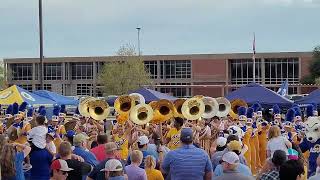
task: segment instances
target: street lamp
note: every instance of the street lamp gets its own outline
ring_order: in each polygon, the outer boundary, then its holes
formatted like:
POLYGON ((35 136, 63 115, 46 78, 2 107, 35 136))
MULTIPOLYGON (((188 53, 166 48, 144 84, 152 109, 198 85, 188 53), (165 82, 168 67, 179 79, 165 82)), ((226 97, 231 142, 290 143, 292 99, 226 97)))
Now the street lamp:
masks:
POLYGON ((141 55, 140 44, 140 32, 141 28, 139 27, 135 28, 137 29, 138 43, 138 55, 140 56, 141 55))

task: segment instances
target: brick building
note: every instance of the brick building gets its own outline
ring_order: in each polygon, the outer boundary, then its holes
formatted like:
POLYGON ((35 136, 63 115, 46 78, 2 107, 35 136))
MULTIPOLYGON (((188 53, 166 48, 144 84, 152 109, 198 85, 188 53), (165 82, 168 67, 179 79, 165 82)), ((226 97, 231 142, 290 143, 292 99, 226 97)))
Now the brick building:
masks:
MULTIPOLYGON (((170 93, 179 97, 187 97, 199 94, 215 97, 221 96, 230 91, 253 81, 253 62, 251 53, 235 53, 233 54, 197 54, 175 55, 150 55, 142 56, 146 66, 155 84, 152 88, 165 93, 170 93)), ((44 88, 53 91, 69 96, 82 95, 102 96, 101 86, 97 79, 99 73, 104 63, 109 61, 114 57, 110 56, 104 57, 53 57, 44 59, 44 88)), ((308 67, 312 56, 312 52, 281 52, 277 53, 256 53, 256 82, 260 83, 273 90, 278 89, 282 82, 287 79, 289 83, 289 94, 308 93, 311 89, 299 85, 301 78, 308 74, 308 67)), ((39 72, 40 63, 38 58, 14 58, 10 59, 4 59, 4 63, 8 82, 10 84, 17 84, 30 91, 36 90, 40 88, 39 72)))

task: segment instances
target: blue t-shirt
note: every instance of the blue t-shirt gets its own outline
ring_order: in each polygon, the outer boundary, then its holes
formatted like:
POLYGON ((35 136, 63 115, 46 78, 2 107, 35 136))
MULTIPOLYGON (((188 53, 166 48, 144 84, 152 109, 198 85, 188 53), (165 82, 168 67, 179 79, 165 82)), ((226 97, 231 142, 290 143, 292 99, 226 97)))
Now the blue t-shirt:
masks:
POLYGON ((45 149, 38 149, 40 150, 32 151, 32 153, 30 155, 30 162, 32 166, 30 179, 42 180, 46 180, 50 179, 50 169, 51 161, 53 160, 53 156, 45 149))
POLYGON ((74 150, 73 149, 73 153, 77 155, 82 157, 86 163, 87 163, 94 167, 99 163, 95 156, 92 152, 88 151, 87 152, 84 148, 76 146, 74 150))
MULTIPOLYGON (((237 168, 237 171, 242 174, 246 176, 252 176, 251 169, 250 171, 249 167, 240 163, 239 164, 237 168)), ((221 164, 217 165, 214 171, 214 176, 222 176, 223 174, 223 168, 221 164)))
POLYGON ((184 145, 179 148, 175 150, 171 151, 170 150, 164 159, 162 166, 162 168, 168 175, 169 171, 170 173, 168 176, 175 180, 188 180, 203 179, 206 172, 212 172, 212 164, 208 155, 207 152, 202 149, 198 148, 197 148, 193 145, 184 145))
POLYGON ((16 175, 13 177, 1 177, 0 179, 5 180, 25 180, 25 178, 23 172, 23 167, 24 153, 22 152, 17 152, 15 156, 15 161, 16 175))

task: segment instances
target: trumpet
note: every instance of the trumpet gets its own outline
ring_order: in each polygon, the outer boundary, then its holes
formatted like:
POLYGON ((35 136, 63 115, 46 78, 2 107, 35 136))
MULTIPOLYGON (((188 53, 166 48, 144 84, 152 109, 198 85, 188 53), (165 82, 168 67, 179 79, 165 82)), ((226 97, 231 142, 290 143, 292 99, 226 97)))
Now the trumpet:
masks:
POLYGON ((195 97, 194 97, 185 101, 182 106, 181 110, 184 117, 188 120, 196 120, 200 118, 201 117, 205 110, 205 106, 201 98, 195 97))
POLYGON ((223 97, 219 97, 217 98, 216 99, 217 103, 218 101, 218 111, 216 115, 216 116, 220 117, 224 117, 228 115, 231 109, 231 106, 230 101, 223 97))

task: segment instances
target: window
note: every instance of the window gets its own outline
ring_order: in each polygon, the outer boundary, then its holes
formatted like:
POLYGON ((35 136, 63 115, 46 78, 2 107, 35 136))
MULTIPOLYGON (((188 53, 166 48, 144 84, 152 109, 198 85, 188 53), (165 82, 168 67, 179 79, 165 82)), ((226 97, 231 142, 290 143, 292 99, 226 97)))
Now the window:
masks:
POLYGON ((97 74, 101 73, 102 70, 104 66, 105 62, 97 62, 96 69, 97 74))
POLYGON ((61 80, 62 78, 62 72, 61 67, 62 69, 62 64, 60 63, 45 63, 44 66, 44 80, 61 80))
POLYGON ((77 63, 71 63, 72 75, 72 79, 93 79, 93 63, 89 62, 90 63, 84 62, 85 63, 79 62, 77 63))
POLYGON ((150 75, 151 80, 152 79, 156 79, 157 77, 157 72, 158 74, 157 67, 157 61, 144 61, 145 67, 147 71, 150 75))
POLYGON ((77 95, 84 96, 88 95, 89 97, 91 94, 92 88, 92 84, 77 84, 77 95))
POLYGON ((173 78, 178 79, 187 78, 191 78, 191 61, 189 60, 166 60, 164 61, 160 61, 161 77, 163 79, 169 79, 173 78))
MULTIPOLYGON (((52 84, 44 84, 43 87, 44 85, 43 90, 53 91, 52 90, 52 84)), ((40 84, 36 84, 36 90, 41 90, 41 85, 40 84)))
POLYGON ((160 83, 160 85, 171 85, 176 86, 174 87, 160 87, 160 92, 169 94, 170 95, 177 97, 190 97, 191 95, 191 88, 185 86, 183 87, 176 87, 178 85, 191 85, 191 83, 160 83))
POLYGON ((12 80, 32 80, 32 64, 30 63, 20 63, 18 64, 10 64, 12 72, 12 80))
MULTIPOLYGON (((280 84, 287 79, 289 84, 299 83, 299 63, 298 58, 269 58, 265 59, 265 83, 268 84, 280 84)), ((291 91, 294 92, 294 90, 291 91)))
POLYGON ((23 85, 17 85, 24 89, 31 92, 32 90, 32 85, 28 84, 29 85, 25 84, 21 84, 23 85))
MULTIPOLYGON (((251 59, 231 59, 233 60, 229 60, 230 64, 230 70, 229 70, 231 74, 231 83, 234 84, 247 84, 251 82, 253 82, 253 60, 251 59)), ((255 81, 257 82, 261 82, 261 61, 260 59, 256 59, 255 62, 255 81)))

